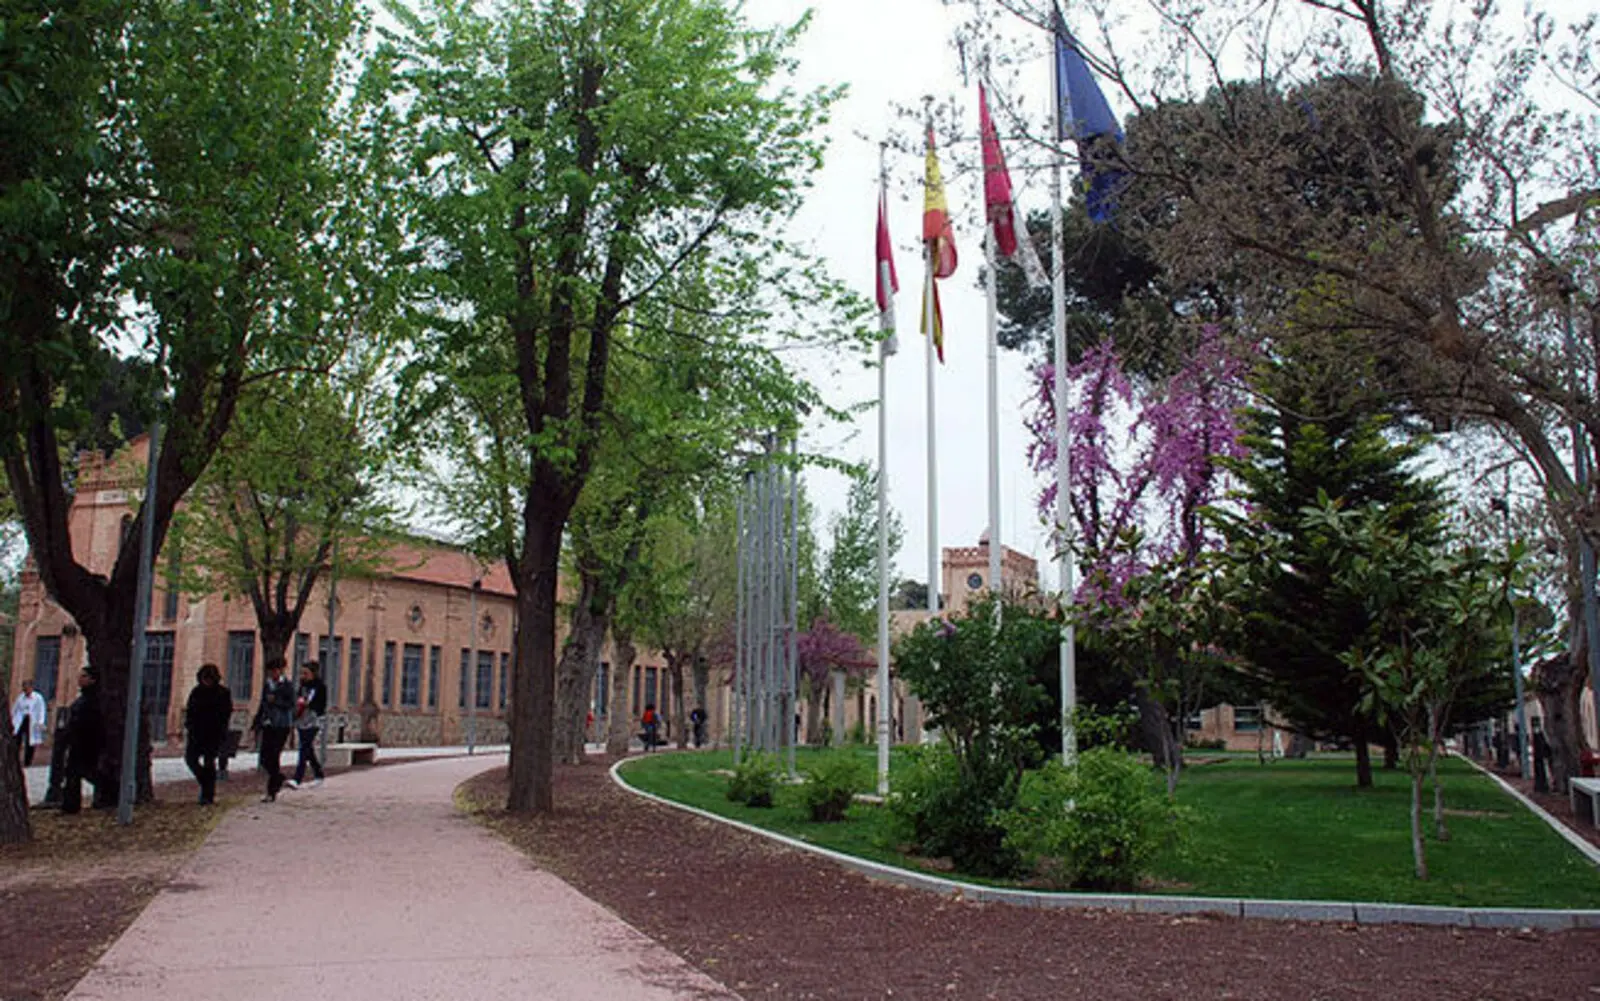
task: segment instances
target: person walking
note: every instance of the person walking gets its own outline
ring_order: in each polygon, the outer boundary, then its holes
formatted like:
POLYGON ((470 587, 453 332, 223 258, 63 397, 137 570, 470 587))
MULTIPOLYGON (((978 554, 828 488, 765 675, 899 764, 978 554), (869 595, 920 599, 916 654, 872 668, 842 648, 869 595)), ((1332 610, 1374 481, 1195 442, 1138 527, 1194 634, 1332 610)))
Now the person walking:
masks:
POLYGON ((320 664, 316 661, 308 661, 301 666, 299 687, 297 691, 295 725, 299 738, 298 759, 293 783, 297 788, 303 783, 308 763, 314 776, 314 786, 320 786, 324 780, 323 766, 316 756, 316 746, 327 701, 326 688, 320 678, 320 664))
POLYGON ((215 788, 218 775, 218 759, 227 736, 233 705, 230 689, 221 683, 221 674, 217 665, 208 662, 197 671, 197 683, 188 696, 185 711, 186 740, 185 762, 199 785, 199 805, 209 805, 215 803, 215 788))
POLYGON ((690 713, 690 720, 692 731, 692 737, 695 748, 701 748, 704 742, 705 735, 706 713, 702 707, 697 706, 690 713))
POLYGON ((660 724, 660 717, 656 710, 654 703, 647 704, 642 715, 641 722, 643 733, 643 740, 646 751, 653 751, 657 744, 660 724))
POLYGON ((42 694, 34 690, 32 678, 22 681, 21 691, 12 706, 11 723, 24 768, 32 765, 36 746, 43 742, 45 733, 47 709, 42 694))
POLYGON ((282 772, 280 758, 294 720, 296 696, 294 686, 285 675, 285 661, 278 656, 267 663, 268 676, 253 728, 259 732, 258 745, 259 766, 269 775, 263 802, 273 802, 285 783, 285 777, 282 772))
POLYGON ((92 666, 85 666, 78 677, 79 694, 69 708, 64 735, 66 742, 65 784, 62 791, 61 810, 62 814, 78 814, 81 809, 83 780, 89 780, 94 787, 98 787, 98 762, 104 739, 103 720, 99 703, 98 670, 92 666))

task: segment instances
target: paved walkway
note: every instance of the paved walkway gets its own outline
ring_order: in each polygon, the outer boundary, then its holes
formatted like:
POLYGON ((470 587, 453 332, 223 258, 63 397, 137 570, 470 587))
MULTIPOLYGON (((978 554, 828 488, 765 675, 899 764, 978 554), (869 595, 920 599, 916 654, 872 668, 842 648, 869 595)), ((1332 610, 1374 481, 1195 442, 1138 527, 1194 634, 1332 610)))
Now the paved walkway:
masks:
POLYGON ((454 811, 451 793, 462 780, 505 761, 502 755, 434 760, 336 775, 320 788, 281 793, 278 803, 235 808, 185 867, 69 995, 69 1001, 280 1001, 287 998, 337 997, 342 1001, 482 1001, 739 1000, 735 996, 454 811))

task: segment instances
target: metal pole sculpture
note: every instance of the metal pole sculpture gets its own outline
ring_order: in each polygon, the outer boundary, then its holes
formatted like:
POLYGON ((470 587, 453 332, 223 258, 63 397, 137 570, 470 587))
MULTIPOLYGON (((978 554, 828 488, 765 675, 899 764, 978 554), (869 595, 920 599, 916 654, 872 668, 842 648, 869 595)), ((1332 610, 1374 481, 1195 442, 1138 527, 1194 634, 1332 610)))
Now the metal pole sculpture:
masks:
POLYGON ((798 480, 793 471, 782 469, 779 439, 771 436, 758 466, 747 473, 739 500, 734 711, 730 720, 737 755, 750 751, 788 753, 789 765, 793 769, 794 746, 793 715, 797 691, 798 552, 799 516, 798 480))

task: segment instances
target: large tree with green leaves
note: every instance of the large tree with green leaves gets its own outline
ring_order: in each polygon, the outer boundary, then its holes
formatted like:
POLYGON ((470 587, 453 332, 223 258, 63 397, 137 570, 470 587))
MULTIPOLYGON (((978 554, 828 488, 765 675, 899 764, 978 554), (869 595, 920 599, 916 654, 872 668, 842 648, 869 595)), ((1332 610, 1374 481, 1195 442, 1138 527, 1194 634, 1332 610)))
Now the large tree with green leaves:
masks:
POLYGON ((752 341, 764 324, 757 305, 775 293, 760 277, 783 278, 778 266, 789 260, 775 238, 821 153, 813 132, 831 97, 777 89, 798 30, 764 31, 750 28, 737 8, 717 0, 578 4, 557 0, 518 0, 487 9, 445 2, 387 7, 398 23, 376 65, 399 89, 394 111, 404 125, 397 151, 421 249, 419 304, 433 322, 440 354, 463 354, 463 338, 495 338, 512 360, 517 465, 525 464, 514 533, 501 540, 517 594, 518 631, 512 703, 509 809, 520 812, 551 810, 558 576, 563 532, 596 459, 609 397, 612 359, 632 310, 669 294, 673 277, 687 271, 716 273, 719 292, 757 297, 720 306, 743 318, 743 337, 752 341))
POLYGON ((243 596, 255 612, 264 663, 286 654, 316 584, 330 573, 362 575, 384 568, 393 530, 392 509, 383 492, 384 473, 393 463, 384 432, 391 421, 389 396, 377 390, 375 366, 368 364, 332 377, 316 373, 291 376, 247 390, 220 451, 195 487, 184 510, 176 517, 163 566, 180 568, 175 583, 199 594, 219 593, 243 596))
MULTIPOLYGON (((1120 105, 1134 109, 1126 146, 1104 154, 1131 181, 1119 200, 1118 224, 1147 247, 1169 287, 1225 286, 1232 319, 1265 343, 1311 345, 1328 357, 1348 359, 1392 415, 1423 418, 1436 430, 1487 431, 1541 491, 1569 555, 1566 663, 1546 662, 1544 702, 1559 789, 1576 766, 1581 743, 1576 710, 1596 648, 1584 624, 1582 592, 1594 584, 1593 561, 1581 551, 1600 543, 1600 496, 1576 471, 1596 466, 1600 402, 1593 343, 1600 326, 1600 276, 1594 251, 1600 219, 1600 76, 1595 73, 1600 21, 1569 4, 1522 12, 1503 3, 1431 5, 1414 0, 1300 0, 1281 10, 1240 0, 1155 0, 1148 28, 1112 23, 1111 7, 1094 7, 1102 31, 1077 23, 1089 57, 1120 105)), ((1044 25, 1052 6, 1044 0, 969 0, 986 13, 1003 6, 1044 25)))
POLYGON ((1428 546, 1442 539, 1444 497, 1438 484, 1412 468, 1420 446, 1388 440, 1382 420, 1352 407, 1348 389, 1306 359, 1293 359, 1260 380, 1273 388, 1266 402, 1248 412, 1247 456, 1229 463, 1241 483, 1242 513, 1217 512, 1217 522, 1229 545, 1221 559, 1231 566, 1231 582, 1225 593, 1236 622, 1227 641, 1264 699, 1297 731, 1313 739, 1348 740, 1355 745, 1358 786, 1372 785, 1369 743, 1386 739, 1379 718, 1363 700, 1366 680, 1346 662, 1350 642, 1371 628, 1371 610, 1337 586, 1335 554, 1301 531, 1302 511, 1330 499, 1350 508, 1373 506, 1384 511, 1393 528, 1428 546))
MULTIPOLYGON (((829 524, 829 545, 821 571, 819 589, 826 616, 834 625, 866 642, 875 642, 877 626, 878 523, 877 506, 877 472, 867 470, 852 477, 844 511, 834 517, 829 524)), ((898 514, 891 510, 888 517, 888 551, 891 564, 902 543, 903 531, 898 514)))
MULTIPOLYGON (((232 0, 205 5, 155 0, 140 3, 13 4, 3 17, 7 85, 0 100, 0 191, 0 347, 9 361, 0 377, 0 453, 43 586, 76 622, 102 678, 101 697, 108 733, 98 771, 104 779, 119 769, 141 532, 148 521, 160 547, 177 504, 208 465, 232 421, 242 388, 282 367, 317 365, 327 316, 351 289, 347 274, 327 265, 328 233, 349 201, 327 144, 340 127, 336 106, 344 90, 343 61, 360 22, 355 5, 339 1, 232 0), (80 438, 113 358, 133 353, 144 359, 144 398, 168 428, 159 459, 157 495, 143 499, 110 573, 92 572, 74 553, 68 528, 72 470, 62 455, 80 438)), ((115 783, 101 781, 97 801, 106 802, 115 783)))

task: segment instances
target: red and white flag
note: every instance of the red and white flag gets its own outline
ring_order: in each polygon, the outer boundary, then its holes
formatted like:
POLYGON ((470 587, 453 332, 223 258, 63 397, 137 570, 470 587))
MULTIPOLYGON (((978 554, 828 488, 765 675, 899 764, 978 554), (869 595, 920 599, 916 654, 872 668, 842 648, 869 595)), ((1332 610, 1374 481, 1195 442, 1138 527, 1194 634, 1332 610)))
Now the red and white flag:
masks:
POLYGON ((897 348, 894 296, 899 289, 887 219, 887 194, 885 188, 880 185, 876 237, 875 267, 876 299, 879 311, 880 330, 886 335, 881 343, 884 356, 896 354, 897 348))
POLYGON ((985 87, 979 83, 979 107, 986 213, 989 225, 993 226, 996 249, 1000 256, 1016 259, 1031 285, 1046 286, 1049 280, 1026 229, 1025 221, 1018 210, 997 132, 988 107, 985 87))

